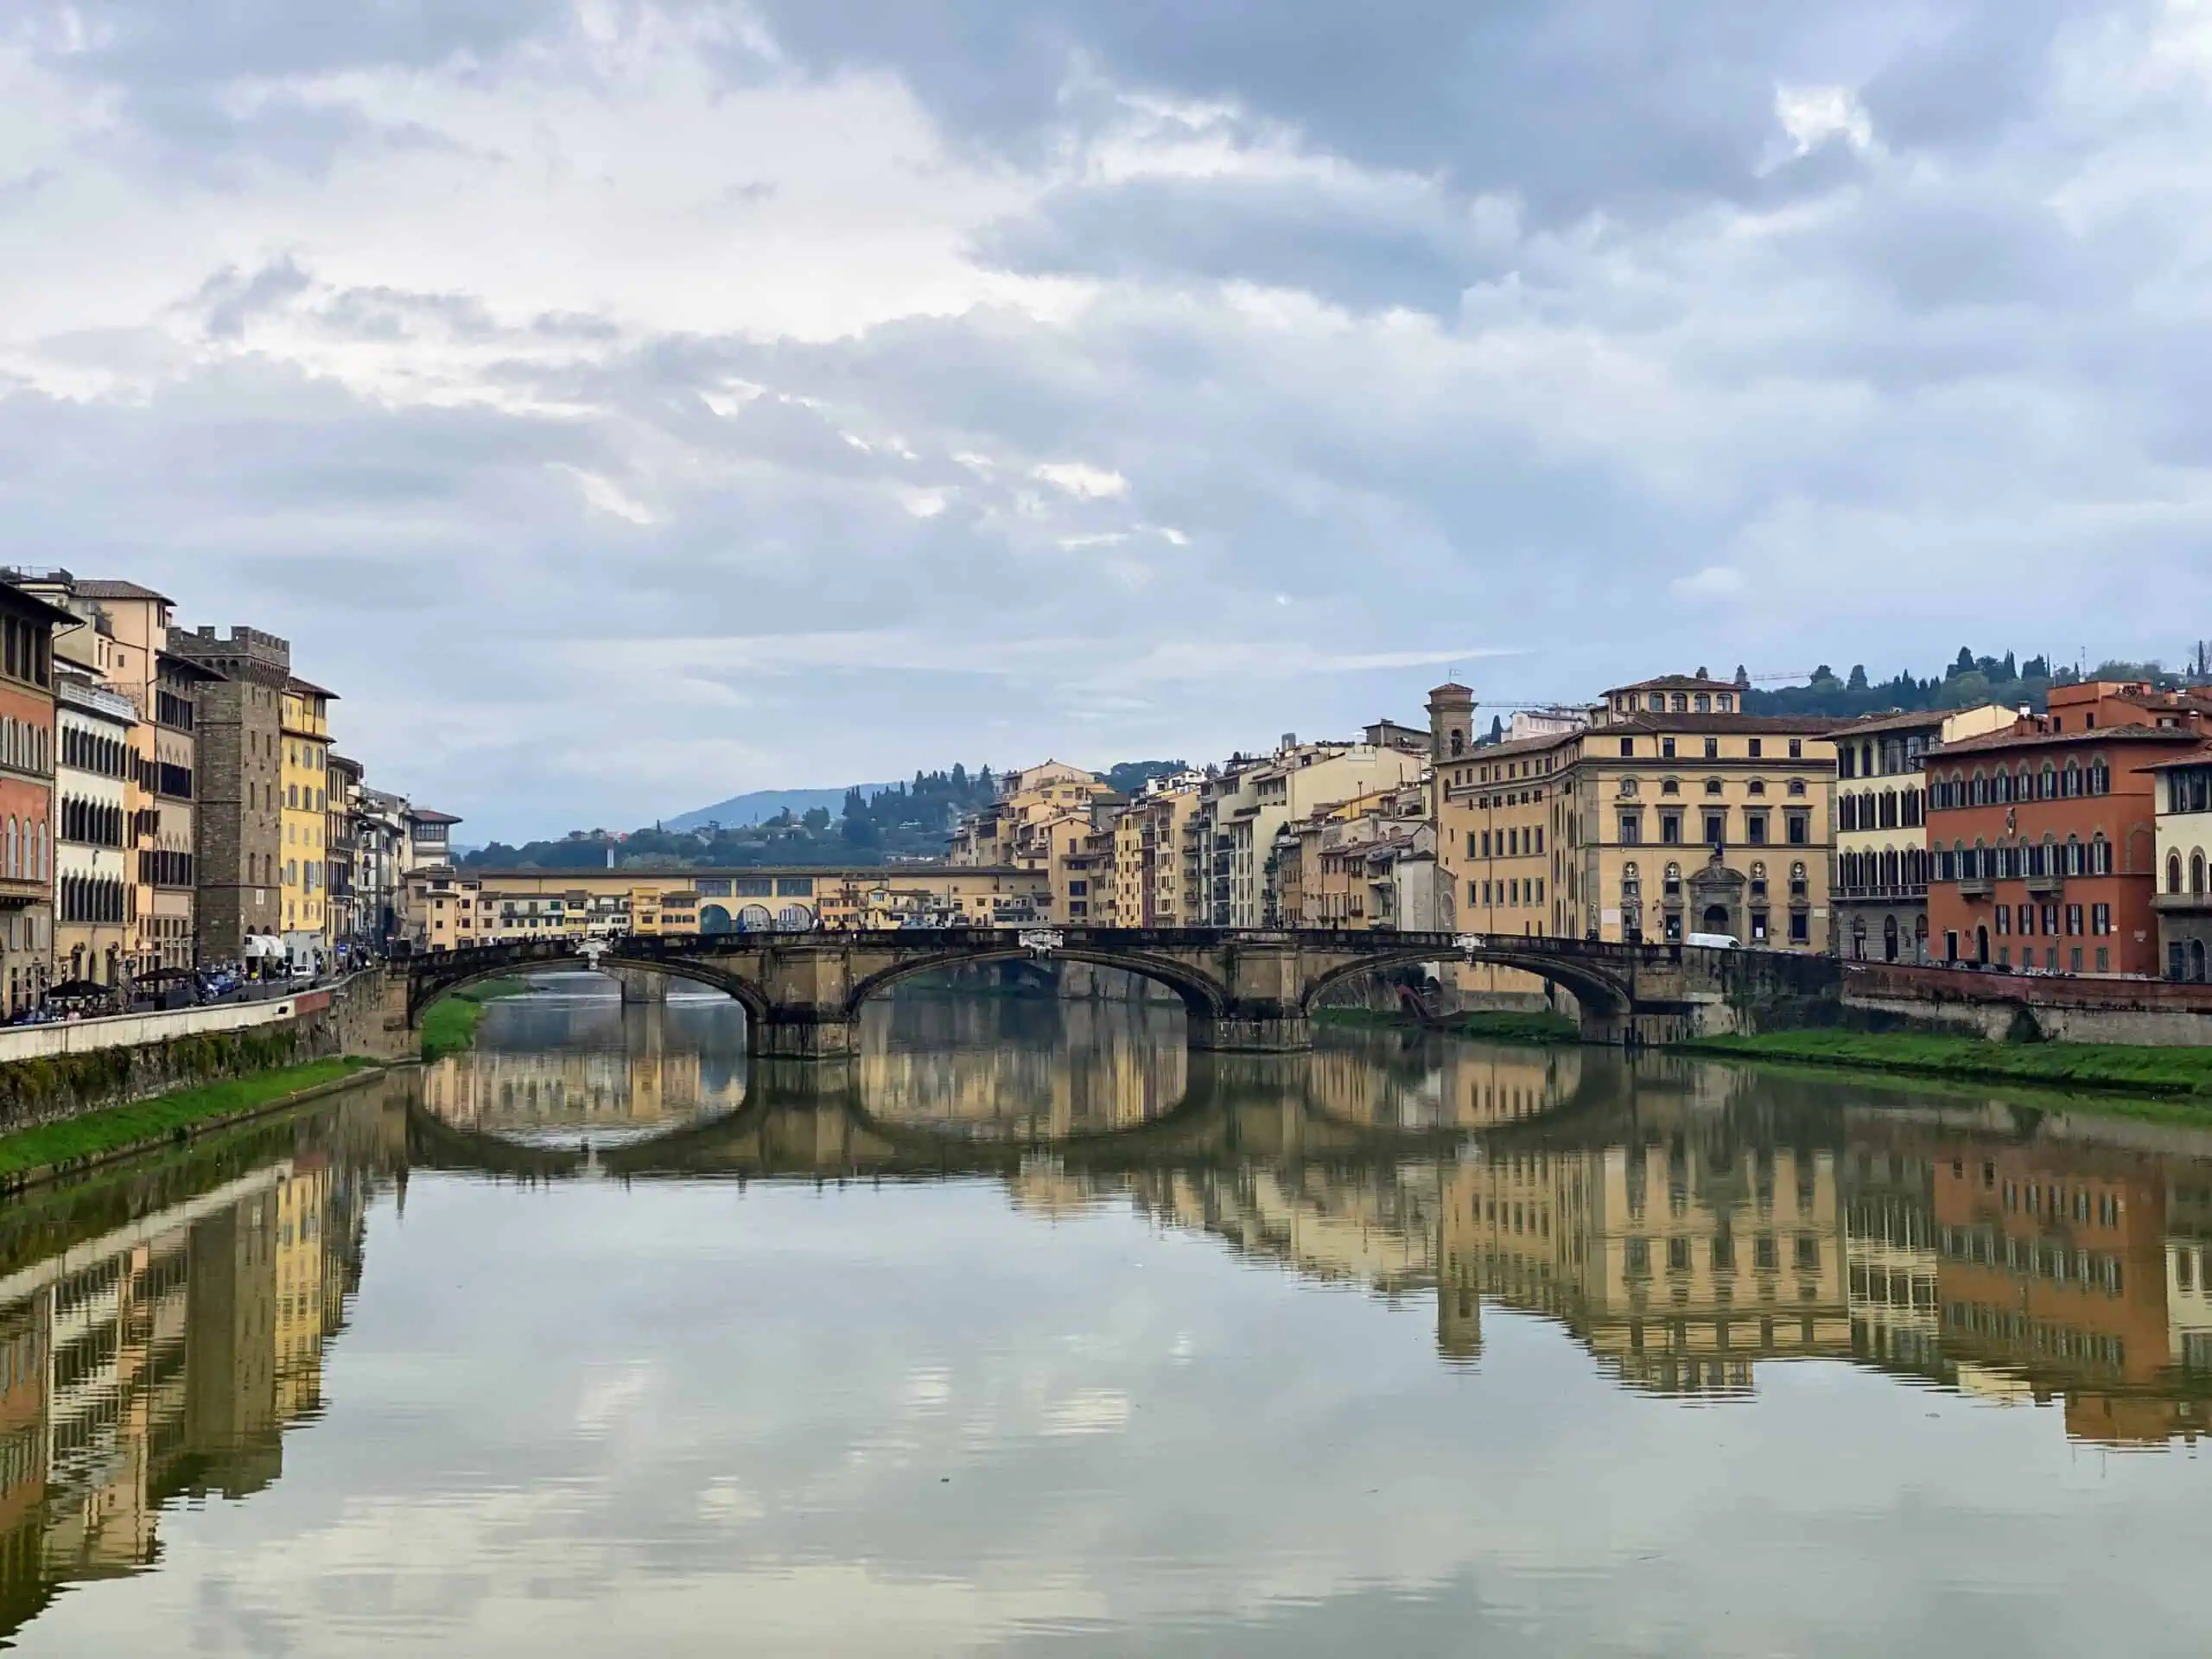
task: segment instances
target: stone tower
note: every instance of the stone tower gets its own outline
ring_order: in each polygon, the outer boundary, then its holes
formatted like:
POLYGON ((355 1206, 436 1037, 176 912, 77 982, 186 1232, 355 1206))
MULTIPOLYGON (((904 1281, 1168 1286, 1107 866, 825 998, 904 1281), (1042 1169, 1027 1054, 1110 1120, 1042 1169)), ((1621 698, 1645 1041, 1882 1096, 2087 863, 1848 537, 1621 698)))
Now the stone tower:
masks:
POLYGON ((1471 689, 1456 683, 1446 683, 1432 690, 1427 705, 1431 724, 1433 760, 1441 765, 1471 750, 1476 741, 1472 725, 1477 705, 1471 689))

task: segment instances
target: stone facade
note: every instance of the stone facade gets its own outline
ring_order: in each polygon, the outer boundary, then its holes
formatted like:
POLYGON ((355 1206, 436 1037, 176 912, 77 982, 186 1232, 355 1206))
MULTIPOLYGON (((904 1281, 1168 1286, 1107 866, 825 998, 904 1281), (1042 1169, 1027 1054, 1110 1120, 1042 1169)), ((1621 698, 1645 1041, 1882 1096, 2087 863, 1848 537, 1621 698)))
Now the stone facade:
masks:
POLYGON ((197 713, 199 810, 196 815, 198 889, 203 959, 216 961, 242 958, 249 938, 274 938, 280 931, 282 822, 280 699, 289 674, 289 647, 284 639, 248 628, 233 628, 226 639, 207 627, 171 634, 171 650, 219 677, 200 687, 197 713))

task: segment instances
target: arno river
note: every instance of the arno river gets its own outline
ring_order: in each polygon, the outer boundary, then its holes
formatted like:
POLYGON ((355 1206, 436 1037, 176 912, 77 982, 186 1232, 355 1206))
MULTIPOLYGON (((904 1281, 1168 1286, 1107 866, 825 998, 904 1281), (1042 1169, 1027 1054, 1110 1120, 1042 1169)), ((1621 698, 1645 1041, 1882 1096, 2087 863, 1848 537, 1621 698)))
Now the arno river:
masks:
POLYGON ((906 996, 874 1012, 863 1059, 832 1071, 747 1066, 735 1008, 708 999, 624 1010, 594 979, 491 1007, 479 1052, 0 1209, 0 1638, 33 1654, 1077 1653, 2202 1654, 2212 1378, 2212 1135, 2085 1115, 2067 1102, 1400 1035, 1333 1036, 1311 1058, 1185 1059, 1175 1013, 1135 1004, 906 996))

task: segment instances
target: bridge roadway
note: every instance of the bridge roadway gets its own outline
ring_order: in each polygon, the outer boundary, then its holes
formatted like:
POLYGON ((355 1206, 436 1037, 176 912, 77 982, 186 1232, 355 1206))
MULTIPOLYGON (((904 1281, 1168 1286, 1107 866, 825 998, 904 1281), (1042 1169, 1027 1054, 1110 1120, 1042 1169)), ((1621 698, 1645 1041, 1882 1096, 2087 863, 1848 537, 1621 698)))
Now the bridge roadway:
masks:
POLYGON ((415 957, 394 966, 391 992, 410 1027, 435 999, 473 982, 560 964, 653 971, 716 987, 745 1006, 751 1053, 769 1058, 837 1059, 855 1052, 860 1010, 868 999, 914 976, 975 963, 1049 957, 1123 970, 1167 985, 1184 1002, 1190 1048, 1224 1052, 1292 1052, 1312 1047, 1310 1012, 1332 988, 1356 976, 1402 965, 1464 961, 1522 969, 1573 993, 1586 1041, 1639 1047, 1745 1027, 1760 1007, 1781 1000, 1835 1000, 1840 974, 1828 958, 1664 944, 1618 944, 1548 937, 1405 932, 1065 928, 1048 930, 913 930, 632 936, 585 945, 564 940, 522 941, 415 957))

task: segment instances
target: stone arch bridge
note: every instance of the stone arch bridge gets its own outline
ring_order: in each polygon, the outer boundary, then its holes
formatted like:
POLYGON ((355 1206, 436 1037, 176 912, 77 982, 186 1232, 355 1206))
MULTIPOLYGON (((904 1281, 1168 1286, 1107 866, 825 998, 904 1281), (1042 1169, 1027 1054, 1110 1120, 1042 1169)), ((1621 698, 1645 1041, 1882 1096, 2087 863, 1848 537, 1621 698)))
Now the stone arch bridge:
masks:
POLYGON ((1837 998, 1840 976, 1827 958, 1663 944, 1634 945, 1525 936, 1365 931, 1072 929, 909 931, 632 937, 602 942, 524 941, 417 956, 394 964, 391 994, 410 1027, 436 998, 472 982, 559 964, 664 973, 721 988, 747 1008, 750 1052, 766 1058, 834 1059, 854 1052, 861 1005, 906 978, 965 964, 1048 957, 1120 969, 1168 986, 1185 1006, 1189 1046, 1205 1052, 1285 1052, 1311 1047, 1310 1012, 1332 987, 1358 976, 1410 964, 1470 961, 1522 969, 1569 989, 1580 1010, 1585 1040, 1634 1046, 1750 1027, 1768 1006, 1837 998))

